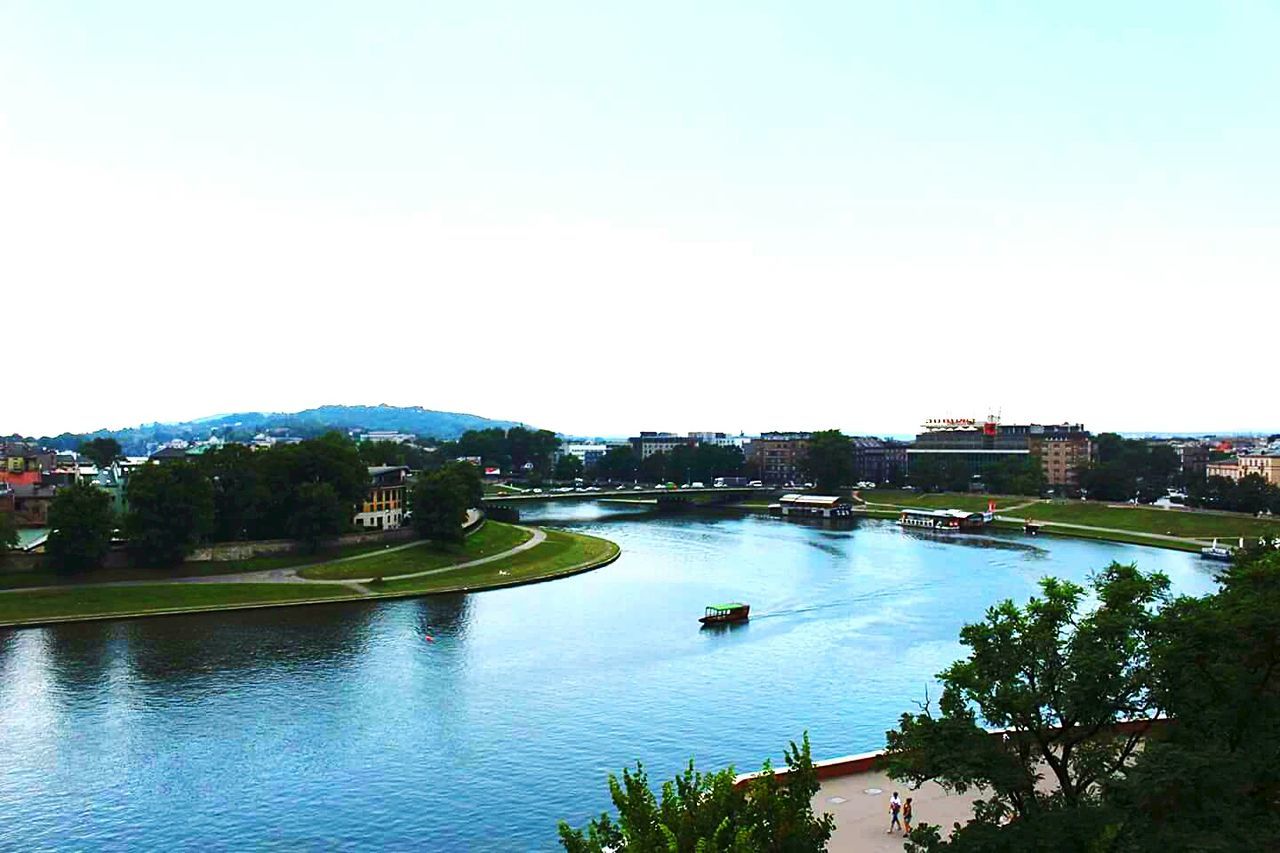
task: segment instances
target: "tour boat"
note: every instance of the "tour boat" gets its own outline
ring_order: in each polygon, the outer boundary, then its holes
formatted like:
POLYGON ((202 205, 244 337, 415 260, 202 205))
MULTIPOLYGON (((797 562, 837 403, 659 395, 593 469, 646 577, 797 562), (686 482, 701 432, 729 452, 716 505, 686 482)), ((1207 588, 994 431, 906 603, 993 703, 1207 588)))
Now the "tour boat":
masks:
MULTIPOLYGON (((1211 546, 1205 547, 1201 549, 1201 558, 1225 561, 1231 561, 1233 558, 1233 549, 1228 546, 1219 546, 1217 538, 1215 538, 1211 546)), ((1241 539, 1241 545, 1243 548, 1243 539, 1241 539)))
POLYGON ((708 606, 703 617, 698 620, 704 625, 724 624, 744 621, 748 621, 750 608, 748 604, 736 602, 731 602, 723 604, 708 606))

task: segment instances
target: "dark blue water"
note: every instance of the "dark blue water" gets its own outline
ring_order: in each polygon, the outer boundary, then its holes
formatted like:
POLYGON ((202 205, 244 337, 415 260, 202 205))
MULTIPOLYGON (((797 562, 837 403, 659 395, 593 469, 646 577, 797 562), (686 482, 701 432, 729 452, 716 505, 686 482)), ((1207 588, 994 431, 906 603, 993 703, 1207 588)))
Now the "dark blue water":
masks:
POLYGON ((1213 586, 1206 567, 1186 554, 1079 540, 969 537, 935 541, 878 521, 835 532, 761 518, 612 520, 594 503, 541 511, 620 542, 624 556, 606 569, 557 582, 466 596, 76 625, 0 633, 0 849, 347 849, 512 850, 554 849, 557 819, 579 823, 608 806, 605 775, 639 758, 659 777, 694 757, 701 766, 753 768, 807 728, 819 758, 878 748, 901 712, 923 697, 933 675, 961 653, 956 630, 1000 597, 1025 598, 1046 573, 1076 579, 1116 558, 1166 571, 1179 591, 1202 594, 1213 586), (750 601, 753 620, 734 631, 699 631, 696 620, 706 604, 729 599, 750 601))

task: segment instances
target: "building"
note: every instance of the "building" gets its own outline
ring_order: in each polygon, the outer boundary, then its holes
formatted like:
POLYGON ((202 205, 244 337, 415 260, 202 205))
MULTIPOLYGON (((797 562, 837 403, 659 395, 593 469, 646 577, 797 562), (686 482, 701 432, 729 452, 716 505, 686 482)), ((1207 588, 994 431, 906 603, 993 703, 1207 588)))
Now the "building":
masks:
POLYGON ((1259 476, 1271 485, 1280 486, 1280 454, 1272 453, 1255 453, 1241 455, 1232 460, 1207 463, 1207 476, 1226 477, 1233 480, 1239 480, 1251 475, 1259 476))
POLYGON ((1090 433, 1077 429, 1063 433, 1033 434, 1028 435, 1028 448, 1032 456, 1039 459, 1046 483, 1052 487, 1075 491, 1079 486, 1078 470, 1093 460, 1095 448, 1090 433))
POLYGON ((793 483, 803 479, 803 466, 811 435, 807 432, 765 432, 748 444, 748 461, 756 466, 762 480, 770 484, 793 483))
POLYGON ((778 513, 784 517, 807 517, 828 519, 839 518, 849 518, 852 514, 852 504, 849 498, 841 496, 831 496, 800 494, 785 494, 778 500, 778 513))
POLYGON ((1181 473, 1188 477, 1205 477, 1209 458, 1209 448, 1207 444, 1200 442, 1174 442, 1171 446, 1178 455, 1181 473))
POLYGON ((405 508, 407 474, 409 470, 407 466, 378 466, 367 468, 370 482, 366 496, 352 522, 359 527, 386 530, 399 528, 402 524, 405 508))
POLYGON ((1001 424, 993 417, 979 425, 973 419, 931 419, 924 424, 924 429, 908 452, 908 468, 924 459, 947 460, 953 465, 959 464, 970 478, 977 479, 994 466, 1007 460, 1034 457, 1039 459, 1049 486, 1071 488, 1076 485, 1076 467, 1091 459, 1094 451, 1092 437, 1081 424, 1001 424))
POLYGON ((907 466, 907 445, 901 442, 866 436, 851 438, 853 459, 853 478, 855 482, 869 482, 873 483, 898 482, 905 477, 907 466))
POLYGON ((689 432, 689 438, 694 439, 697 443, 725 447, 735 447, 744 451, 753 439, 741 433, 737 436, 729 435, 723 432, 689 432))
POLYGON ((592 443, 574 443, 566 442, 561 444, 557 456, 574 456, 582 462, 584 469, 594 467, 605 455, 609 449, 609 445, 592 443))
POLYGON ((15 520, 19 526, 38 527, 46 527, 48 522, 48 512, 56 491, 55 486, 37 483, 12 485, 15 520))
POLYGON ((696 439, 667 432, 658 432, 642 431, 639 436, 629 438, 629 440, 638 459, 643 460, 657 453, 668 453, 680 446, 690 446, 697 443, 696 439))
POLYGON ((390 442, 399 444, 406 443, 412 443, 416 441, 416 436, 412 434, 408 434, 389 430, 371 430, 355 436, 359 442, 390 442))

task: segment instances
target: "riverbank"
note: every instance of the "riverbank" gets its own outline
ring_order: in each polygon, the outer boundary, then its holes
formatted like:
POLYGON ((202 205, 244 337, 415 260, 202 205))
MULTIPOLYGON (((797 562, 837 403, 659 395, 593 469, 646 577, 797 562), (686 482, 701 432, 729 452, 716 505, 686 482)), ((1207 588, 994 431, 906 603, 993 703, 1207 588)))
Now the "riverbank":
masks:
POLYGON ((167 582, 124 582, 35 589, 17 589, 0 592, 0 627, 24 627, 63 622, 129 618, 215 611, 387 599, 455 592, 473 592, 551 580, 603 567, 618 558, 621 549, 610 540, 565 531, 521 528, 489 521, 481 531, 468 539, 468 544, 490 528, 490 542, 479 541, 470 553, 459 547, 454 565, 438 565, 439 553, 431 553, 418 543, 391 554, 378 554, 366 559, 332 561, 336 563, 358 563, 364 573, 376 559, 395 557, 397 570, 388 574, 384 563, 380 573, 362 574, 363 580, 305 578, 295 570, 281 571, 277 582, 263 582, 254 576, 186 578, 167 582), (505 551, 492 552, 493 541, 519 541, 505 551), (471 559, 475 551, 490 551, 487 556, 471 559), (413 563, 415 549, 425 562, 413 563))

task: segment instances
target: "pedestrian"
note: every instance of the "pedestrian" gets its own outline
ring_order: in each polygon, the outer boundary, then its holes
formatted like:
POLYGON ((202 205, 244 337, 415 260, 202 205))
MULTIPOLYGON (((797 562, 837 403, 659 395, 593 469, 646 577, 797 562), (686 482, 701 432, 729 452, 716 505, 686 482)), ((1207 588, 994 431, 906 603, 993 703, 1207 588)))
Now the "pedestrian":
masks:
POLYGON ((900 821, 900 815, 902 807, 898 792, 894 791, 892 795, 889 805, 891 816, 891 825, 885 834, 892 834, 895 827, 900 831, 902 830, 902 825, 900 821))
POLYGON ((913 811, 912 798, 907 797, 902 809, 903 831, 904 837, 909 836, 912 826, 913 811))

